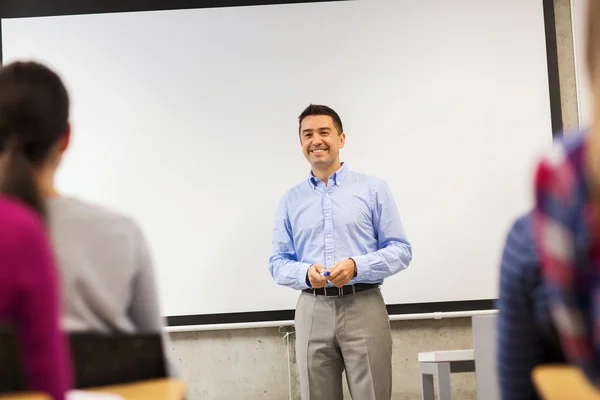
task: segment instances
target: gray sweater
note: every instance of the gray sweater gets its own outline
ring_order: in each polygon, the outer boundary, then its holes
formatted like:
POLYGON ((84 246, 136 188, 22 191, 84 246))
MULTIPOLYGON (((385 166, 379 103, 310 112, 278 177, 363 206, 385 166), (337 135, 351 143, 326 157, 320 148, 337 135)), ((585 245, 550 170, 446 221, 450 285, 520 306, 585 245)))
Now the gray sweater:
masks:
POLYGON ((145 332, 159 332, 163 335, 169 375, 174 375, 167 334, 163 332, 164 320, 161 314, 152 259, 141 229, 133 219, 104 208, 72 198, 61 197, 47 201, 49 228, 62 278, 63 310, 63 327, 69 331, 124 332, 128 333, 145 332))

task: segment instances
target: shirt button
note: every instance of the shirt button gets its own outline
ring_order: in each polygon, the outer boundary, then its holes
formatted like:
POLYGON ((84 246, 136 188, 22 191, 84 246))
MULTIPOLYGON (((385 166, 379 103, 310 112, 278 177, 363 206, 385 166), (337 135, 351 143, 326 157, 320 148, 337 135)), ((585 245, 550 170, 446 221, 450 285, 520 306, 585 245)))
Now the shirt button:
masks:
POLYGON ((331 235, 329 234, 328 233, 327 238, 331 238, 331 235))
POLYGON ((329 196, 329 193, 326 193, 326 196, 329 196))

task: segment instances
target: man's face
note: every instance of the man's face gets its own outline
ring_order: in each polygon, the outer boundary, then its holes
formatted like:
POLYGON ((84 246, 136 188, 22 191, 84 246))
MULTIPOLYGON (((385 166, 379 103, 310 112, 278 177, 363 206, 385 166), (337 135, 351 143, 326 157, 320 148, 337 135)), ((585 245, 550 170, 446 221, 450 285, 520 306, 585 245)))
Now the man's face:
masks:
POLYGON ((342 132, 338 132, 330 116, 322 115, 309 116, 303 119, 300 126, 300 139, 302 148, 305 156, 308 161, 313 167, 321 169, 329 167, 339 161, 339 150, 344 147, 345 139, 345 134, 342 132))

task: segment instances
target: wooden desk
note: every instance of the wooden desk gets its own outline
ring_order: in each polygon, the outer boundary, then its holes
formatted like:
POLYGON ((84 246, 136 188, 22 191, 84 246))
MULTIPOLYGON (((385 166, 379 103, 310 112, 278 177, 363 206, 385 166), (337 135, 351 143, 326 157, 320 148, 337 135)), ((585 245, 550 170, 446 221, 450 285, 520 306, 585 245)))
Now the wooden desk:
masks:
MULTIPOLYGON (((118 395, 127 400, 183 400, 185 392, 185 384, 181 381, 174 379, 160 379, 156 380, 146 381, 120 385, 106 386, 90 389, 86 389, 83 391, 112 394, 118 395)), ((22 394, 20 395, 10 395, 4 396, 0 395, 0 400, 51 400, 48 396, 44 395, 28 394, 22 394)))
POLYGON ((86 389, 85 391, 116 394, 128 400, 182 400, 185 393, 185 384, 181 381, 174 379, 160 379, 156 380, 111 386, 107 386, 91 389, 86 389))
POLYGON ((0 395, 0 400, 50 400, 52 399, 48 396, 44 394, 26 393, 28 394, 18 394, 0 395))
POLYGON ((574 399, 587 400, 600 400, 600 391, 593 387, 581 371, 571 366, 556 365, 550 365, 546 366, 540 366, 535 368, 532 375, 534 383, 542 398, 546 400, 570 400, 574 399))

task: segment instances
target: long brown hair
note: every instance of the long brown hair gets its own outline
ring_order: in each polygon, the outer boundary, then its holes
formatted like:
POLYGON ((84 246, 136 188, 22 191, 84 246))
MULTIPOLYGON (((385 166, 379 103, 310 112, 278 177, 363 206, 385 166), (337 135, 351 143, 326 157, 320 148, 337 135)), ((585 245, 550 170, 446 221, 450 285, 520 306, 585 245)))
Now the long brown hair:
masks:
POLYGON ((34 62, 16 62, 0 68, 0 152, 5 161, 0 186, 0 193, 17 198, 45 216, 44 203, 36 183, 35 172, 47 159, 53 147, 67 131, 69 115, 69 98, 65 87, 58 75, 45 66, 34 62))
POLYGON ((6 157, 4 165, 4 169, 0 183, 0 192, 5 195, 13 197, 18 199, 32 208, 39 213, 42 217, 46 216, 43 200, 35 181, 33 167, 21 149, 15 143, 6 147, 4 156, 6 157))

